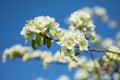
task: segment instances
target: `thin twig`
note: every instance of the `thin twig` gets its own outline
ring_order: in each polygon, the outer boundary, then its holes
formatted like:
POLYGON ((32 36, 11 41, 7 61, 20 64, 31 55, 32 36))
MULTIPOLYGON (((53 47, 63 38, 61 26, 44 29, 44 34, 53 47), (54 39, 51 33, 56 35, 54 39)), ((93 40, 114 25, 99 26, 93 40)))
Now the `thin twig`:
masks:
POLYGON ((107 52, 116 54, 120 54, 120 52, 118 52, 107 50, 102 50, 92 49, 88 49, 88 51, 96 52, 101 53, 107 52))

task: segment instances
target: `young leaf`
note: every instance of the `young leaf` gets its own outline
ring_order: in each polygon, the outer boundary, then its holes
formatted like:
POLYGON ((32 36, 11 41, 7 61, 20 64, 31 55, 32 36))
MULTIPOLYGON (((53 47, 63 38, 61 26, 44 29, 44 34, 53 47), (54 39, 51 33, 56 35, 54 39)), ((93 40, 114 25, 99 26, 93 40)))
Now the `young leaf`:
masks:
POLYGON ((43 35, 43 45, 46 45, 47 41, 46 35, 43 35))
POLYGON ((33 49, 39 48, 40 46, 40 38, 36 37, 33 39, 32 40, 32 45, 33 49))
POLYGON ((78 62, 73 56, 69 55, 70 59, 74 61, 74 62, 78 62))
POLYGON ((75 56, 78 56, 81 52, 78 48, 75 53, 75 56))
POLYGON ((36 48, 35 43, 36 45, 35 39, 32 39, 32 48, 35 49, 36 48))
POLYGON ((59 32, 58 31, 54 31, 55 36, 59 39, 61 39, 61 36, 59 32))
POLYGON ((47 48, 50 48, 52 44, 52 43, 51 39, 47 39, 47 48))

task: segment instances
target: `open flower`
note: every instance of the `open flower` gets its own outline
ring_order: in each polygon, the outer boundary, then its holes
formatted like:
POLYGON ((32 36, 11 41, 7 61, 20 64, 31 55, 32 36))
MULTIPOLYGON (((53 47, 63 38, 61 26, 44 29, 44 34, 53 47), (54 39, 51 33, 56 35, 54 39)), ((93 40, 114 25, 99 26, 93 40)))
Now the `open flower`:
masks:
POLYGON ((83 39, 82 38, 79 44, 79 48, 81 51, 84 50, 88 50, 88 44, 89 46, 88 41, 89 40, 83 39))
POLYGON ((101 20, 105 22, 109 20, 108 19, 107 13, 105 8, 97 6, 96 5, 93 9, 94 12, 96 16, 98 16, 101 20))
POLYGON ((76 12, 72 13, 69 19, 69 21, 71 25, 72 26, 76 28, 77 28, 82 31, 86 30, 86 27, 88 23, 91 18, 90 14, 83 10, 77 10, 79 11, 74 11, 76 12))
POLYGON ((41 56, 40 56, 42 60, 44 67, 47 68, 49 64, 53 62, 53 58, 51 53, 46 51, 42 52, 41 56))
POLYGON ((75 80, 86 80, 88 78, 89 74, 87 70, 81 69, 79 70, 75 73, 75 80))

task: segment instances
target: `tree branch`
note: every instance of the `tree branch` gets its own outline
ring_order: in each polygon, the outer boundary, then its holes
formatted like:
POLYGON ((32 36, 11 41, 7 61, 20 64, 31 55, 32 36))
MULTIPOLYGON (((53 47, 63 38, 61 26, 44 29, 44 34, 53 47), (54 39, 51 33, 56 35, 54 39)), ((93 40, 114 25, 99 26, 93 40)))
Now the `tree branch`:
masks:
POLYGON ((120 56, 120 52, 118 52, 107 50, 102 50, 92 49, 88 49, 88 51, 97 52, 99 53, 108 52, 116 54, 119 54, 120 56))

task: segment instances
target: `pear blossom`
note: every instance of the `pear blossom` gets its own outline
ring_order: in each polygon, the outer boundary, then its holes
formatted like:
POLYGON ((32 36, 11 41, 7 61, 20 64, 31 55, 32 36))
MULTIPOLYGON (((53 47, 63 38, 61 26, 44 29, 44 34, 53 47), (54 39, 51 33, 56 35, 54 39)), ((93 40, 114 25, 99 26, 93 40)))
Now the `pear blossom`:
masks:
POLYGON ((23 55, 22 59, 23 61, 27 61, 31 58, 31 54, 29 53, 27 53, 23 55))
POLYGON ((102 44, 101 44, 103 48, 108 48, 113 45, 113 40, 110 38, 105 38, 107 39, 103 40, 102 44))
POLYGON ((77 59, 79 63, 79 65, 85 65, 86 61, 87 63, 87 58, 85 56, 81 56, 77 59))
POLYGON ((68 30, 68 31, 65 32, 67 33, 63 33, 62 36, 63 36, 61 40, 58 42, 56 42, 62 46, 65 46, 69 49, 73 49, 75 45, 72 38, 73 34, 72 31, 68 30))
POLYGON ((53 60, 52 53, 48 52, 49 51, 44 51, 43 53, 42 51, 41 57, 44 67, 47 68, 49 64, 53 62, 53 60))
POLYGON ((83 7, 83 9, 75 11, 74 14, 73 12, 69 18, 70 28, 73 28, 71 29, 75 28, 75 31, 77 29, 78 30, 84 34, 89 40, 89 38, 93 39, 95 35, 95 30, 94 32, 95 26, 92 20, 92 13, 91 13, 93 11, 87 8, 85 10, 83 7), (90 14, 88 11, 91 11, 90 14))
POLYGON ((120 23, 116 20, 110 20, 108 24, 110 27, 111 28, 116 28, 119 24, 120 23))
POLYGON ((31 55, 31 58, 40 58, 40 57, 42 53, 42 51, 38 50, 40 51, 33 51, 31 55))
POLYGON ((39 77, 36 79, 34 80, 47 80, 45 78, 39 77))
MULTIPOLYGON (((73 61, 70 57, 67 57, 66 59, 68 63, 68 67, 70 71, 72 68, 75 68, 79 66, 79 62, 77 62, 73 61)), ((78 57, 72 56, 75 60, 78 60, 78 57)))
POLYGON ((83 39, 82 38, 79 44, 79 48, 82 52, 82 50, 86 50, 87 52, 88 48, 88 44, 89 46, 88 41, 89 40, 83 39))
POLYGON ((65 57, 62 52, 61 54, 60 51, 57 51, 54 55, 53 57, 54 61, 55 62, 66 63, 67 61, 66 62, 65 57))
POLYGON ((28 20, 26 25, 25 23, 25 27, 24 25, 22 32, 21 30, 21 35, 23 35, 27 41, 28 41, 31 35, 40 33, 44 34, 49 33, 46 31, 50 29, 55 30, 60 30, 58 29, 59 25, 56 21, 55 23, 55 19, 51 17, 47 16, 37 16, 39 17, 36 17, 32 20, 28 20))
POLYGON ((84 7, 80 10, 86 12, 90 14, 90 16, 93 16, 93 12, 92 8, 88 7, 84 7))
POLYGON ((92 31, 94 31, 95 27, 95 25, 94 25, 92 20, 90 20, 87 25, 87 28, 92 31))
POLYGON ((82 80, 87 79, 89 75, 87 70, 81 69, 77 70, 77 71, 74 76, 75 78, 75 80, 82 80))
POLYGON ((108 19, 107 13, 105 8, 99 6, 95 6, 94 8, 93 6, 93 10, 96 16, 98 16, 101 20, 105 22, 109 20, 108 19))
POLYGON ((86 66, 88 70, 88 71, 92 71, 95 67, 99 68, 100 66, 100 65, 97 60, 92 61, 91 59, 90 61, 88 61, 86 62, 86 66))
POLYGON ((72 27, 73 25, 75 28, 79 28, 78 29, 83 31, 87 29, 84 27, 86 27, 88 23, 91 18, 90 14, 85 11, 80 10, 73 12, 70 16, 69 21, 72 27))
POLYGON ((7 57, 11 57, 9 58, 14 59, 17 57, 21 57, 26 53, 31 53, 32 49, 29 47, 24 47, 19 44, 17 44, 12 47, 4 50, 6 51, 3 52, 2 59, 3 57, 3 62, 6 62, 7 57))
POLYGON ((115 54, 111 52, 106 52, 106 56, 107 56, 111 59, 119 61, 120 55, 120 48, 119 48, 116 46, 112 46, 107 49, 110 51, 117 52, 119 54, 115 54))
POLYGON ((119 47, 120 47, 120 30, 116 35, 116 42, 119 47))
POLYGON ((86 40, 84 33, 83 35, 83 33, 79 31, 74 29, 74 30, 69 29, 69 30, 61 36, 63 36, 62 39, 57 43, 60 44, 62 46, 66 46, 68 50, 69 49, 74 50, 74 49, 76 45, 81 45, 78 47, 82 47, 79 49, 83 50, 87 50, 88 44, 87 38, 86 40))
POLYGON ((66 75, 61 75, 60 77, 55 80, 70 80, 70 78, 66 75))

